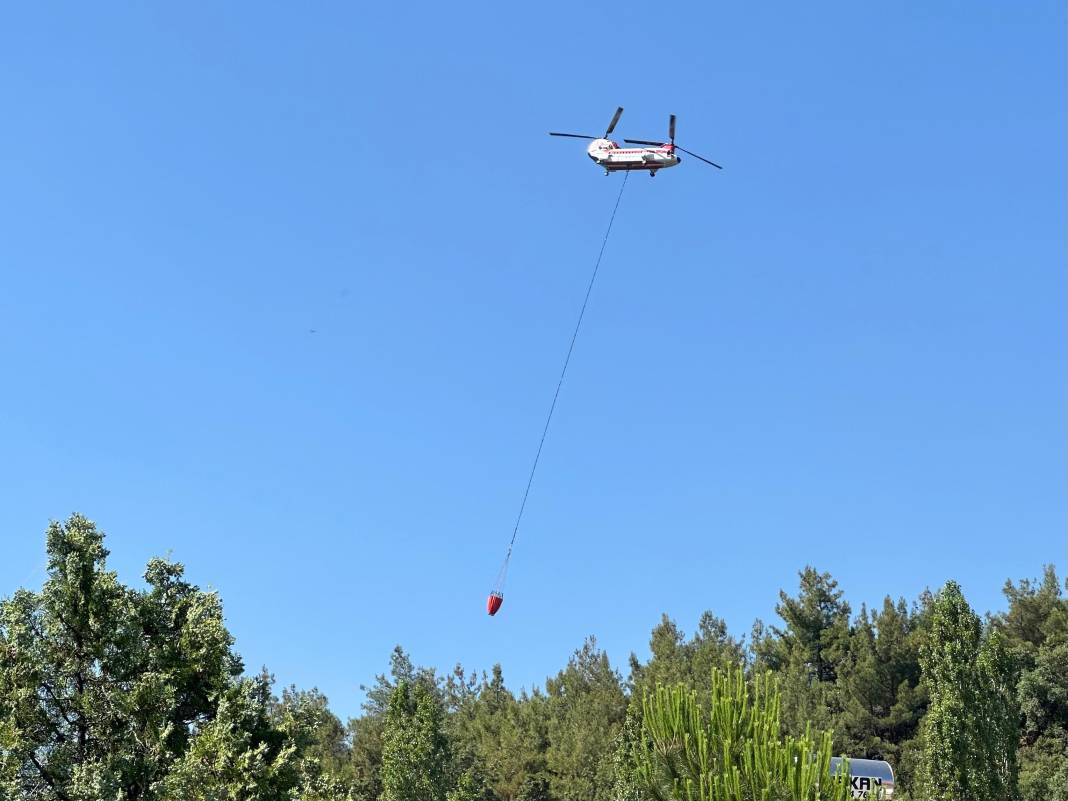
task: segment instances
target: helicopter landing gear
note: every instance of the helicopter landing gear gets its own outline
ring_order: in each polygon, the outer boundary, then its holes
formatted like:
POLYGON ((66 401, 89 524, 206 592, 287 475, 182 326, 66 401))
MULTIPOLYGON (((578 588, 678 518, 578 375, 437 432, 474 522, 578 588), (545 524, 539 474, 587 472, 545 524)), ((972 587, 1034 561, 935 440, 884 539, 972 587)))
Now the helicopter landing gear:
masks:
POLYGON ((649 171, 650 177, 655 177, 657 171, 655 170, 651 170, 649 171))

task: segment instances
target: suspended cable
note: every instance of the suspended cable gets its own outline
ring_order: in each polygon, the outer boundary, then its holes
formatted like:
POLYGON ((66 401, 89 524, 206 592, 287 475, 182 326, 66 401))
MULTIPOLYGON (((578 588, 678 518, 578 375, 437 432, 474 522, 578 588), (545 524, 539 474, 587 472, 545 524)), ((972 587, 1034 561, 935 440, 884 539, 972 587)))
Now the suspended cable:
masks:
POLYGON ((599 269, 630 172, 624 171, 624 177, 612 211, 608 225, 597 256, 573 333, 539 443, 519 509, 508 549, 487 604, 488 613, 494 615, 503 601, 502 591, 515 541, 550 424, 588 303, 599 269))

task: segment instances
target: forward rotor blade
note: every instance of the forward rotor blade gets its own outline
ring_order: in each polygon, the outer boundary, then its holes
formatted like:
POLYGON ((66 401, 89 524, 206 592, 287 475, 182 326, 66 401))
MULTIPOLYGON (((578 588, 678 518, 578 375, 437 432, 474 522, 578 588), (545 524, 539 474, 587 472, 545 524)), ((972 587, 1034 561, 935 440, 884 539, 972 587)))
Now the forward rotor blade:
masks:
POLYGON ((718 169, 723 169, 722 166, 715 163, 699 155, 676 145, 674 149, 681 151, 702 161, 718 169))
POLYGON ((611 134, 619 120, 623 112, 623 107, 618 107, 605 133, 604 138, 606 138, 611 134))
POLYGON ((596 138, 596 137, 585 135, 580 135, 567 133, 549 132, 549 135, 554 136, 575 138, 592 140, 596 138))
POLYGON ((664 143, 656 141, 640 140, 624 139, 624 143, 647 145, 659 147, 664 145, 664 143))
POLYGON ((676 119, 676 115, 671 114, 669 124, 669 138, 672 144, 674 143, 675 137, 676 119))

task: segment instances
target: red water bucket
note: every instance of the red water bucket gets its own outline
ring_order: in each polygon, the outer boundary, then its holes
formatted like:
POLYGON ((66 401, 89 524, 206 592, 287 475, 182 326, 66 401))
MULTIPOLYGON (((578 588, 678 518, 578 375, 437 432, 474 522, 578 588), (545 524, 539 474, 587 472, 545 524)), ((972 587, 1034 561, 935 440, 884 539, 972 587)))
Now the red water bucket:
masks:
POLYGON ((488 597, 487 602, 487 611, 490 616, 496 615, 503 602, 503 593, 496 591, 492 591, 488 597))

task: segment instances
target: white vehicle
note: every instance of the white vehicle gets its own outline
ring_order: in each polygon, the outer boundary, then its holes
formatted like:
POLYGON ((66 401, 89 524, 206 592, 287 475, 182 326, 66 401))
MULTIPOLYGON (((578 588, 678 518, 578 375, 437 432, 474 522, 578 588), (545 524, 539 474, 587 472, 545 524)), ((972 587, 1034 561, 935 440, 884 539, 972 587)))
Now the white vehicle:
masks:
MULTIPOLYGON (((848 762, 852 790, 851 794, 853 799, 863 799, 892 801, 895 786, 893 770, 888 762, 879 760, 858 759, 848 758, 848 762)), ((830 771, 832 775, 836 774, 839 765, 841 761, 841 757, 831 757, 830 771)))
POLYGON ((721 166, 675 144, 675 134, 676 116, 672 113, 669 120, 669 140, 666 144, 647 140, 637 140, 625 139, 624 143, 644 145, 649 147, 637 148, 621 148, 618 143, 608 138, 618 122, 623 111, 623 107, 618 107, 603 137, 597 137, 567 133, 549 132, 553 136, 557 136, 592 140, 587 149, 587 154, 595 163, 604 168, 606 175, 614 171, 648 170, 651 176, 655 176, 658 170, 678 165, 682 161, 675 151, 686 153, 721 170, 721 166))

